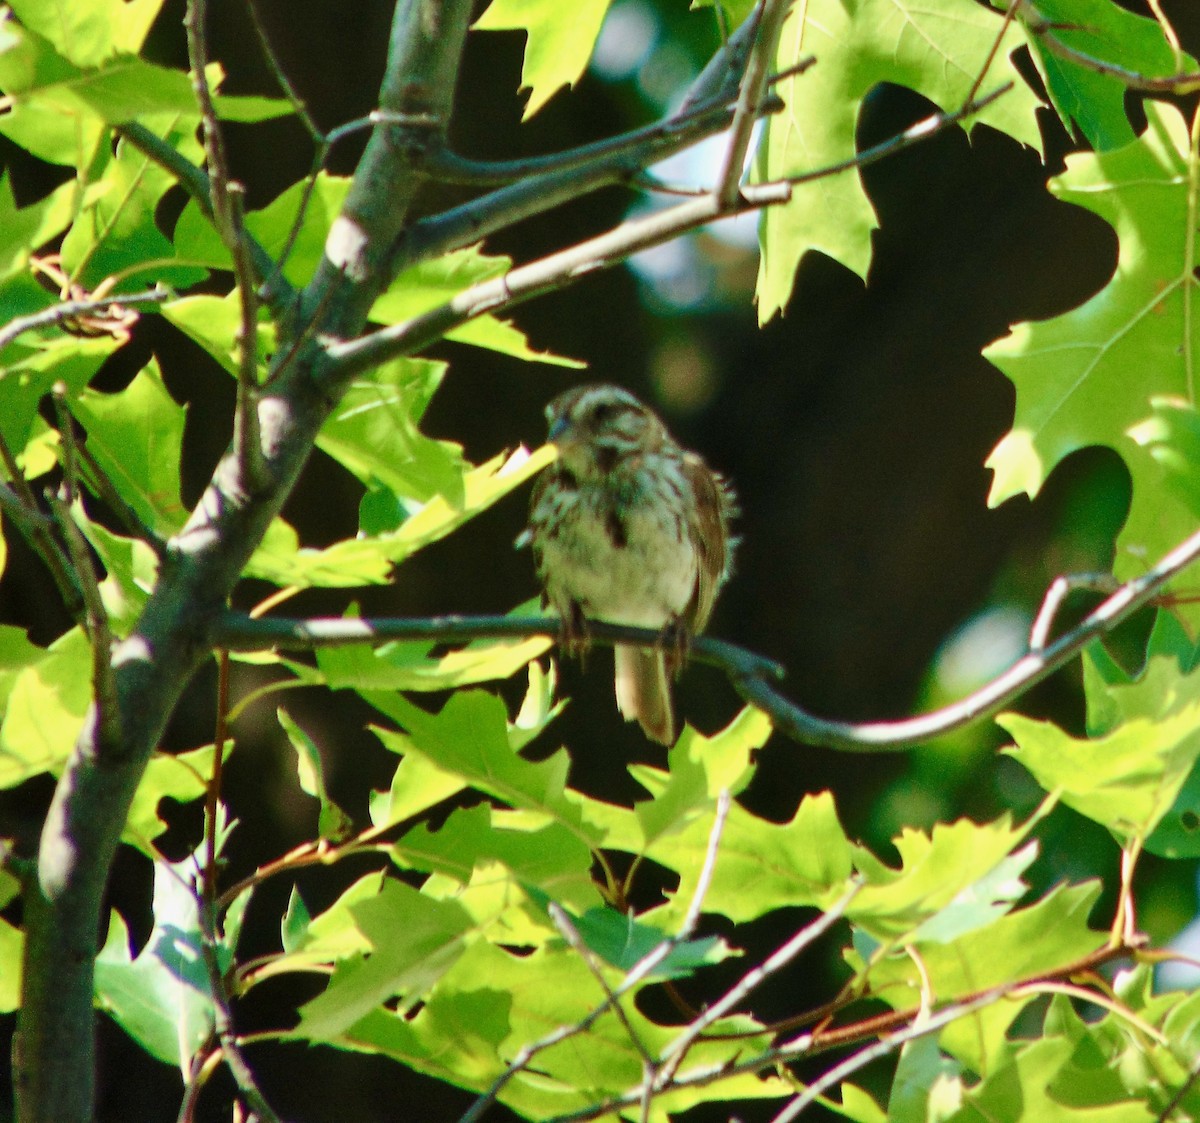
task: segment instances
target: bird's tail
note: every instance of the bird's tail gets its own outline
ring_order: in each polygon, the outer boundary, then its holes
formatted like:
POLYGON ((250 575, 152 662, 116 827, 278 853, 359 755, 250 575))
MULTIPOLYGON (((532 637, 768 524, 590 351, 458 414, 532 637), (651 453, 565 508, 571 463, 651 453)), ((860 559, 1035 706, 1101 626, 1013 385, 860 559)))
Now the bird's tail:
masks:
POLYGON ((618 708, 626 720, 637 720, 649 738, 665 745, 673 744, 675 737, 673 709, 664 653, 660 650, 642 648, 619 644, 614 647, 615 665, 615 687, 618 708))

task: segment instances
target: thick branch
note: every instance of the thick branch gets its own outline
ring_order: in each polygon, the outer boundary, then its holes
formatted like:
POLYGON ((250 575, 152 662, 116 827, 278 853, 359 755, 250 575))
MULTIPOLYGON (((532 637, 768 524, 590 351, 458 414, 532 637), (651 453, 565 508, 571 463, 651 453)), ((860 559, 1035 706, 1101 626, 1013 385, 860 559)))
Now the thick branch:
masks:
POLYGON ((322 329, 341 339, 356 335, 375 299, 394 275, 390 261, 392 248, 405 225, 423 179, 422 154, 442 148, 448 124, 456 78, 472 6, 469 0, 397 0, 390 43, 388 68, 379 102, 386 121, 375 126, 342 210, 329 231, 321 265, 303 297, 307 310, 322 309, 322 329))
MULTIPOLYGON (((182 692, 211 649, 210 628, 251 555, 290 492, 339 393, 318 377, 319 349, 284 347, 288 361, 257 404, 264 454, 264 486, 250 496, 240 486, 235 455, 228 451, 184 529, 168 545, 158 584, 130 636, 115 649, 113 661, 122 736, 116 744, 104 736, 94 705, 58 784, 41 836, 37 873, 25 897, 26 942, 22 1004, 14 1050, 14 1073, 20 1123, 90 1123, 94 1102, 93 974, 106 880, 130 805, 148 760, 182 692)), ((420 90, 430 106, 448 108, 470 7, 469 0, 400 0, 396 10, 386 98, 403 103, 409 90, 420 90)), ((364 260, 383 260, 395 233, 396 193, 407 178, 390 129, 377 131, 351 193, 364 260)), ((338 329, 351 336, 361 330, 379 277, 353 282, 362 299, 338 299, 345 286, 334 268, 305 292, 308 309, 329 309, 338 329)), ((124 135, 181 175, 192 190, 200 187, 200 174, 183 168, 162 142, 131 125, 124 135)), ((295 331, 303 339, 312 328, 300 318, 295 331)))

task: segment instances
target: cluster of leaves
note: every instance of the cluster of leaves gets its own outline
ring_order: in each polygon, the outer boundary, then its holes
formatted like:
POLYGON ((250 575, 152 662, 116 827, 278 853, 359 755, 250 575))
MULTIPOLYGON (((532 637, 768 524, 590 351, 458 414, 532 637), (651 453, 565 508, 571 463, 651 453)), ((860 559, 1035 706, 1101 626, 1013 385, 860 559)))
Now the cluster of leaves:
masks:
MULTIPOLYGON (((1146 959, 1134 932, 1131 878, 1139 853, 1200 857, 1200 657, 1184 611, 1162 614, 1135 677, 1095 649, 1086 657, 1087 737, 1012 714, 1002 717, 1016 756, 1048 793, 1109 830, 1126 857, 1118 913, 1110 927, 1088 926, 1098 885, 1060 886, 1029 902, 1023 875, 1037 855, 1037 821, 958 822, 899 836, 895 868, 846 837, 828 794, 808 796, 788 822, 772 824, 725 800, 745 789, 771 726, 751 709, 710 739, 686 729, 662 770, 640 765, 633 775, 648 795, 630 809, 573 790, 565 749, 535 764, 521 754, 558 713, 544 638, 477 642, 446 654, 429 641, 323 649, 312 663, 255 653, 300 684, 355 691, 389 721, 373 731, 400 762, 360 827, 328 796, 315 743, 280 710, 317 823, 313 841, 208 902, 205 851, 174 865, 158 855, 161 800, 194 801, 207 792, 219 754, 214 744, 150 762, 123 834, 155 863, 154 932, 135 954, 124 919, 114 913, 96 972, 96 999, 146 1051, 193 1078, 220 1022, 225 979, 236 997, 285 972, 326 972, 329 984, 278 1037, 388 1056, 529 1116, 586 1118, 619 1109, 659 1119, 707 1100, 798 1097, 784 1063, 892 1033, 900 1057, 886 1106, 848 1080, 877 1054, 864 1047, 807 1092, 854 1121, 1196 1119, 1200 998, 1154 992, 1146 961, 1104 984, 1093 970, 1108 959, 1146 959), (780 953, 683 1025, 654 1019, 637 997, 735 956, 735 941, 694 935, 697 910, 743 925, 786 907, 819 912, 780 953), (273 957, 239 962, 241 916, 262 879, 371 850, 389 859, 314 916, 294 891, 273 957), (842 991, 781 1029, 743 1011, 752 988, 838 918, 849 924, 842 991), (676 889, 637 916, 625 905, 648 862, 677 878, 676 889), (529 689, 515 718, 482 684, 528 668, 529 689), (485 797, 428 826, 429 813, 469 791, 485 797), (409 693, 455 690, 437 713, 413 704, 409 693)), ((1085 305, 1051 321, 1019 325, 987 354, 1017 385, 1017 419, 992 456, 993 502, 1038 490, 1056 463, 1081 446, 1106 443, 1126 460, 1135 484, 1117 572, 1135 573, 1190 533, 1200 512, 1200 419, 1195 415, 1193 321, 1200 132, 1174 104, 1146 100, 1140 137, 1126 119, 1124 72, 1155 78, 1195 69, 1164 26, 1103 1, 1025 5, 1015 19, 968 0, 932 0, 918 14, 888 0, 809 0, 786 19, 774 64, 782 73, 813 53, 816 70, 778 84, 788 110, 767 122, 754 175, 769 183, 853 159, 861 100, 882 81, 908 85, 948 113, 1008 82, 977 120, 1036 147, 1038 99, 1012 63, 1026 46, 1062 119, 1088 142, 1050 189, 1111 223, 1121 246, 1113 280, 1085 305)), ((178 159, 200 161, 199 115, 187 76, 137 58, 159 0, 14 0, 0 28, 1 133, 43 161, 75 172, 59 189, 20 209, 0 182, 0 303, 10 318, 49 310, 59 298, 34 278, 52 272, 68 297, 136 292, 151 279, 184 294, 161 304, 163 318, 236 374, 240 299, 206 291, 232 270, 227 249, 195 202, 164 232, 156 216, 176 177, 121 129, 134 120, 178 159)), ((12 486, 58 471, 79 486, 65 515, 87 540, 104 574, 98 589, 114 635, 127 635, 158 579, 159 546, 186 522, 179 484, 185 417, 152 361, 118 394, 89 388, 102 363, 128 340, 123 327, 101 315, 86 334, 57 322, 6 337, 0 356, 0 433, 12 486), (40 408, 53 388, 71 421, 52 426, 40 408)), ((442 362, 401 357, 356 380, 323 430, 318 447, 362 482, 359 534, 317 550, 277 519, 243 572, 282 589, 369 586, 528 479, 550 454, 522 452, 471 466, 457 446, 423 436, 418 424, 446 369, 442 362)), ((93 643, 79 625, 42 649, 15 627, 0 628, 0 785, 62 771, 91 703, 93 643)), ((765 215, 758 307, 764 320, 784 307, 801 256, 816 248, 865 276, 875 213, 852 171, 796 185, 790 202, 765 215)), ((530 114, 583 71, 608 0, 571 6, 495 0, 478 26, 524 28, 530 114)), ((322 172, 245 217, 245 228, 298 286, 312 276, 348 183, 322 172)), ((511 262, 470 247, 404 271, 371 310, 377 323, 400 323, 509 268, 511 262)), ((482 314, 450 335, 457 342, 547 362, 509 322, 482 314)), ((22 932, 0 918, 0 1009, 15 1008, 22 932)), ((251 122, 292 111, 286 100, 216 96, 221 118, 251 122)), ((276 346, 265 311, 257 339, 260 379, 276 346)), ((0 907, 19 894, 17 878, 0 872, 0 907)), ((216 817, 211 854, 228 833, 216 817)))

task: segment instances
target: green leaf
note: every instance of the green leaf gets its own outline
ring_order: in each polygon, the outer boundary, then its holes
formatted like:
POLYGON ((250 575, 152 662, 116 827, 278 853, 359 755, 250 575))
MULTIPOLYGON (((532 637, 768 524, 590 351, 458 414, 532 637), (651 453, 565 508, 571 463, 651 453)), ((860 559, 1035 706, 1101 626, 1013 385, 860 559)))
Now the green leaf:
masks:
POLYGON ((1161 469, 1165 485, 1179 502, 1183 503, 1194 518, 1200 518, 1200 415, 1192 404, 1181 399, 1155 398, 1150 401, 1152 416, 1128 430, 1128 436, 1146 451, 1161 469))
POLYGON ((417 427, 446 370, 446 363, 402 357, 374 369, 368 377, 355 379, 322 428, 316 444, 369 488, 387 488, 396 495, 423 503, 440 494, 455 502, 462 502, 464 467, 460 445, 425 437, 417 427))
POLYGON ((574 86, 584 72, 611 0, 577 0, 568 8, 554 0, 494 0, 473 26, 477 30, 526 30, 528 37, 522 73, 522 88, 531 92, 523 117, 527 121, 564 85, 574 86))
MULTIPOLYGON (((1014 424, 986 462, 995 474, 988 502, 990 506, 1023 492, 1035 497, 1053 467, 1075 450, 1094 444, 1109 445, 1125 457, 1134 447, 1127 431, 1147 416, 1152 396, 1188 396, 1187 368, 1196 357, 1193 344, 1184 337, 1184 320, 1196 244, 1187 247, 1189 130, 1178 110, 1161 102, 1146 101, 1147 130, 1136 142, 1112 152, 1068 156, 1067 171, 1050 182, 1056 196, 1092 211, 1114 226, 1120 243, 1117 270, 1108 285, 1080 307, 1054 319, 1018 324, 1009 336, 988 348, 985 354, 1013 381, 1018 396, 1014 424), (1191 360, 1183 354, 1184 346, 1193 350, 1191 360)), ((1158 501, 1134 483, 1134 507, 1158 501)))
POLYGON ((107 575, 100 585, 100 592, 112 631, 119 637, 126 635, 138 618, 157 582, 158 558, 150 546, 140 539, 116 535, 82 515, 82 507, 78 505, 73 513, 88 541, 99 556, 107 575))
MULTIPOLYGON (((774 69, 784 72, 811 54, 820 61, 811 71, 778 83, 774 88, 787 104, 787 111, 770 116, 757 156, 754 179, 762 183, 804 174, 851 159, 856 153, 855 137, 862 102, 879 83, 891 82, 913 89, 947 112, 957 110, 975 92, 976 82, 995 50, 995 60, 978 90, 985 95, 1010 80, 1015 86, 971 120, 990 125, 1037 149, 1042 145, 1035 115, 1039 103, 1008 57, 1024 43, 1020 29, 1011 25, 996 44, 1002 26, 999 14, 960 0, 929 0, 918 7, 896 0, 812 0, 794 8, 782 31, 774 69)), ((805 253, 817 249, 865 278, 871 257, 871 232, 878 223, 855 170, 795 185, 789 203, 765 210, 761 223, 762 252, 757 291, 760 324, 784 310, 791 296, 796 268, 805 253)))
POLYGON ((413 553, 448 534, 523 483, 554 458, 553 446, 544 446, 531 454, 522 447, 508 456, 499 456, 463 474, 461 503, 438 494, 423 505, 393 532, 343 541, 321 550, 300 547, 294 530, 280 519, 276 521, 248 565, 245 574, 283 585, 342 587, 388 583, 395 565, 413 553))
POLYGON ((1026 887, 1019 877, 1036 856, 1036 845, 1030 844, 1013 853, 1027 836, 1035 819, 1014 829, 1007 814, 993 823, 979 824, 963 819, 951 824, 937 824, 930 835, 907 827, 893 843, 902 858, 900 870, 890 869, 860 847, 855 858, 866 882, 847 910, 848 917, 875 938, 884 941, 902 938, 948 942, 975 928, 991 924, 1022 896, 1026 887))
POLYGON ((1096 1072, 1083 1067, 1077 1061, 1077 1044, 1066 1038, 1055 1036, 1015 1044, 1004 1050, 1002 1062, 978 1085, 965 1094, 963 1107, 947 1119, 945 1123, 976 1123, 981 1119, 1003 1119, 1007 1123, 1152 1123, 1159 1116, 1145 1104, 1126 1096, 1115 1102, 1089 1102, 1088 1090, 1096 1081, 1096 1072))
POLYGON ((399 838, 390 851, 397 865, 443 874, 466 886, 475 870, 485 864, 499 864, 511 873, 515 880, 536 888, 556 900, 582 908, 598 904, 598 895, 591 878, 592 853, 588 846, 562 824, 550 822, 535 830, 509 830, 497 825, 493 809, 485 803, 472 808, 455 810, 437 831, 422 823, 399 838))
MULTIPOLYGON (((240 355, 237 334, 240 329, 240 299, 236 289, 223 297, 205 294, 180 298, 160 307, 162 316, 194 341, 231 375, 237 377, 240 355)), ((264 383, 268 375, 267 364, 276 344, 276 333, 265 312, 260 315, 257 336, 257 359, 259 380, 264 383)))
POLYGON ((419 754, 443 770, 459 775, 479 790, 499 798, 513 807, 544 812, 560 822, 576 828, 580 822, 580 811, 565 788, 570 759, 562 749, 536 764, 517 755, 510 741, 506 710, 502 700, 491 694, 477 690, 455 692, 438 715, 428 713, 396 695, 387 704, 389 713, 408 729, 407 735, 376 729, 376 735, 394 751, 419 754))
POLYGON ((300 948, 306 940, 311 918, 297 887, 293 886, 288 905, 281 924, 281 944, 285 952, 291 952, 300 948))
POLYGON ((635 809, 647 847, 682 829, 699 817, 711 827, 716 797, 723 789, 734 796, 744 789, 753 776, 752 753, 764 745, 771 732, 770 720, 760 711, 747 707, 722 732, 707 738, 688 725, 668 753, 668 772, 665 777, 659 770, 637 765, 630 766, 631 775, 655 795, 652 800, 639 802, 635 809))
POLYGON ((472 641, 463 648, 438 656, 429 654, 438 645, 433 641, 399 641, 374 647, 358 644, 317 649, 317 664, 327 685, 334 689, 349 688, 361 691, 397 690, 430 691, 447 689, 510 677, 553 646, 553 637, 539 636, 526 639, 472 641))
POLYGON ((42 36, 64 56, 80 67, 94 67, 119 53, 137 53, 162 5, 162 0, 33 0, 10 0, 10 6, 24 27, 42 36))
MULTIPOLYGON (((192 1055, 207 1041, 214 1027, 214 1011, 203 949, 203 937, 191 885, 197 871, 190 857, 175 865, 155 862, 154 893, 154 927, 144 948, 135 959, 131 954, 128 931, 120 915, 114 912, 105 946, 96 961, 95 980, 97 1002, 147 1053, 186 1072, 192 1055)), ((218 963, 223 971, 232 959, 227 947, 217 946, 218 963)))
MULTIPOLYGON (((1182 70, 1196 70, 1196 60, 1185 53, 1178 59, 1156 20, 1129 12, 1108 0, 1037 0, 1036 18, 1058 24, 1052 32, 1061 43, 1102 63, 1109 63, 1148 78, 1171 76, 1182 70)), ((1124 107, 1128 86, 1120 78, 1056 55, 1047 45, 1045 36, 1034 31, 1028 33, 1029 47, 1057 112, 1069 130, 1074 123, 1096 150, 1114 149, 1133 141, 1134 134, 1124 107)))
POLYGON ((14 678, 0 731, 0 789, 13 787, 31 777, 47 771, 55 772, 62 766, 78 738, 91 700, 91 649, 87 638, 77 626, 58 638, 36 662, 28 663, 14 678))
MULTIPOLYGON (((604 993, 576 952, 557 942, 518 957, 484 940, 473 943, 441 980, 419 1012, 407 1018, 379 1009, 358 1023, 343 1040, 344 1046, 392 1057, 419 1071, 477 1091, 488 1087, 523 1047, 558 1027, 575 1025, 604 1001, 604 993)), ((644 1060, 621 1021, 609 1010, 583 1032, 538 1054, 536 1065, 517 1074, 501 1091, 499 1100, 526 1118, 546 1118, 581 1110, 640 1083, 644 1060)), ((713 1088, 681 1089, 656 1100, 654 1120, 664 1119, 709 1099, 733 1100, 782 1097, 792 1090, 779 1076, 732 1076, 713 1088)), ((675 1037, 679 1027, 659 1025, 647 1018, 633 1001, 626 1004, 626 1020, 651 1056, 659 1055, 675 1037)), ((746 1041, 701 1039, 688 1054, 687 1066, 720 1068, 742 1054, 746 1041)), ((713 1030, 746 1035, 759 1026, 747 1017, 719 1021, 713 1030)), ((604 967, 612 983, 620 977, 604 967)))
MULTIPOLYGON (((174 754, 155 754, 149 762, 135 794, 121 840, 132 844, 153 860, 157 855, 150 843, 166 830, 169 825, 157 814, 161 799, 169 798, 179 803, 191 802, 205 795, 212 775, 216 747, 209 746, 174 754)), ((226 743, 225 755, 232 749, 232 743, 226 743)))
MULTIPOLYGON (((623 914, 612 908, 602 906, 590 909, 583 915, 569 919, 585 946, 602 960, 624 972, 630 971, 643 959, 670 938, 670 933, 648 924, 638 922, 632 915, 623 914)), ((724 941, 717 937, 680 941, 647 978, 655 980, 684 977, 694 974, 699 968, 725 959, 729 953, 724 941)))
MULTIPOLYGON (((305 205, 304 217, 284 267, 284 275, 293 285, 302 286, 310 280, 323 255, 325 235, 342 208, 351 180, 322 172, 318 175, 310 197, 305 203, 306 181, 295 183, 262 208, 246 213, 245 226, 272 258, 278 261, 286 248, 301 207, 305 205)), ((210 220, 203 215, 195 202, 189 202, 179 217, 174 232, 175 252, 183 259, 202 263, 212 268, 231 270, 229 253, 210 220)))
POLYGON ((961 1090, 961 1066, 941 1052, 937 1044, 937 1036, 932 1034, 907 1042, 901 1051, 888 1102, 887 1123, 926 1123, 939 1117, 930 1110, 945 1094, 947 1084, 961 1090))
MULTIPOLYGON (((827 792, 806 796, 791 821, 779 825, 759 818, 733 803, 720 839, 711 885, 704 899, 704 911, 723 914, 736 923, 756 919, 782 906, 827 908, 848 890, 852 849, 839 823, 831 794, 827 792)), ((688 908, 699 877, 712 828, 712 816, 696 815, 685 828, 657 839, 645 849, 645 855, 680 873, 680 883, 667 910, 655 913, 655 922, 667 927, 688 908)))
MULTIPOLYGON (((73 183, 64 183, 39 200, 24 207, 17 208, 9 176, 0 174, 0 280, 24 273, 28 269, 30 256, 66 228, 71 221, 75 200, 73 183)), ((4 301, 6 316, 10 317, 33 309, 15 308, 9 301, 4 301)), ((50 295, 39 289, 45 303, 50 304, 50 295)))
POLYGON ((72 404, 73 412, 87 431, 88 447, 122 497, 154 531, 167 538, 182 526, 188 514, 180 499, 180 456, 186 409, 175 402, 164 385, 157 361, 152 358, 125 390, 110 395, 88 390, 72 404))
MULTIPOLYGON (((422 813, 461 791, 467 786, 460 777, 439 767, 424 757, 406 755, 398 764, 389 791, 372 793, 369 809, 372 823, 379 830, 422 813)), ((402 752, 407 742, 383 740, 384 745, 393 751, 402 752)))
POLYGON ((1168 700, 1156 718, 1131 718, 1104 736, 1090 739, 1075 739, 1054 725, 1008 712, 995 720, 1012 735, 1017 746, 1005 751, 1025 766, 1048 792, 1059 792, 1064 803, 1123 837, 1147 837, 1171 807, 1200 753, 1200 698, 1196 681, 1180 680, 1181 694, 1168 700))
MULTIPOLYGON (((167 191, 176 186, 176 178, 123 138, 118 144, 114 155, 105 161, 102 174, 88 183, 72 227, 61 245, 62 267, 85 288, 93 288, 111 275, 123 275, 117 291, 130 291, 144 286, 149 279, 181 287, 203 280, 208 271, 191 265, 171 265, 172 245, 157 227, 156 210, 167 191)), ((156 132, 185 158, 197 163, 202 155, 193 119, 174 118, 156 132)))
POLYGON ((24 932, 0 918, 0 1013, 11 1013, 19 1008, 21 1003, 21 986, 24 949, 24 932))
POLYGON ((57 381, 64 382, 69 397, 73 397, 84 388, 103 362, 117 347, 117 342, 110 337, 88 339, 59 334, 51 338, 28 337, 5 349, 3 369, 0 373, 0 431, 14 453, 24 454, 30 442, 37 440, 47 430, 37 413, 40 401, 57 381))
POLYGON ((26 668, 31 667, 40 662, 46 655, 46 650, 29 641, 26 630, 10 625, 0 625, 0 713, 6 711, 19 674, 26 668))
MULTIPOLYGON (((1089 929, 1086 920, 1100 893, 1099 882, 1070 887, 1058 886, 1032 906, 1012 911, 988 925, 969 931, 948 943, 922 942, 915 946, 920 968, 906 950, 896 950, 868 964, 862 950, 846 951, 847 960, 858 971, 865 972, 872 992, 897 1010, 917 1007, 921 994, 932 992, 941 1002, 963 998, 999 985, 1046 976, 1094 952, 1105 944, 1109 933, 1089 929)), ((996 1002, 951 1024, 941 1035, 941 1046, 974 1072, 985 1073, 995 1064, 1008 1029, 1032 995, 1022 1000, 996 1002)))
POLYGON ((422 997, 463 952, 464 939, 473 927, 470 916, 457 903, 434 900, 396 879, 385 879, 377 895, 347 906, 354 927, 370 951, 353 956, 339 964, 324 993, 301 1007, 301 1020, 294 1033, 309 1040, 326 1041, 336 1038, 387 999, 402 997, 401 1010, 407 1010, 422 997))
POLYGON ((297 756, 297 765, 300 785, 303 791, 319 800, 320 808, 318 824, 318 833, 323 840, 339 841, 349 836, 353 829, 352 819, 330 797, 326 788, 320 750, 315 743, 281 707, 276 712, 278 720, 297 756))
MULTIPOLYGON (((506 256, 486 255, 477 245, 453 251, 434 260, 420 263, 401 273, 373 306, 370 318, 385 324, 394 324, 420 315, 447 302, 472 285, 504 275, 512 268, 512 259, 506 256)), ((511 324, 489 315, 477 317, 447 334, 446 338, 461 343, 475 345, 519 358, 577 369, 587 366, 583 362, 532 349, 523 333, 511 324)))

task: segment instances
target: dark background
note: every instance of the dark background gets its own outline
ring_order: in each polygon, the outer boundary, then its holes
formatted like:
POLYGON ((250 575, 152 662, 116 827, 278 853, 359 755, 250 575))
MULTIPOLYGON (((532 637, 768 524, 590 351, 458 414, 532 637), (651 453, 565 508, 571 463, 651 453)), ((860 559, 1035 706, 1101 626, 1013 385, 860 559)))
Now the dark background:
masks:
MULTIPOLYGON (((437 351, 452 367, 426 418, 430 435, 461 441, 473 461, 543 437, 542 405, 581 377, 618 381, 661 407, 675 434, 736 482, 742 508, 737 573, 720 600, 709 630, 785 663, 791 697, 819 714, 847 719, 889 718, 966 689, 931 672, 947 639, 984 620, 999 624, 970 673, 984 677, 1009 657, 1003 622, 1027 621, 1055 574, 1106 567, 1128 498, 1128 479, 1115 453, 1088 449, 1058 469, 1035 504, 1019 499, 989 512, 984 460, 1012 420, 1013 388, 979 353, 1018 320, 1056 315, 1079 303, 1108 280, 1117 254, 1112 230, 1090 214, 1054 201, 1043 188, 1073 143, 1047 110, 1048 163, 991 129, 950 130, 863 173, 881 222, 868 284, 819 254, 804 259, 788 314, 759 331, 751 302, 755 258, 703 234, 692 242, 700 299, 675 307, 628 269, 611 270, 517 312, 534 345, 588 360, 586 375, 455 346, 437 351)), ((903 826, 1030 811, 1041 795, 987 727, 913 753, 849 757, 772 738, 745 801, 758 813, 782 821, 806 793, 832 788, 847 831, 890 859, 889 838, 903 826)), ((590 76, 522 126, 518 97, 522 35, 471 34, 451 134, 461 154, 500 158, 547 152, 639 124, 663 110, 644 90, 662 58, 621 83, 590 76)), ((357 117, 373 108, 392 9, 385 1, 258 0, 286 70, 323 128, 357 117)), ((403 565, 392 586, 355 593, 367 613, 504 612, 536 591, 529 555, 510 546, 524 521, 525 496, 517 496, 403 565)), ((417 1118, 454 1119, 469 1097, 386 1062, 290 1045, 251 1050, 264 1089, 282 1116, 303 1121, 417 1118)), ((241 720, 224 794, 241 824, 229 850, 230 881, 312 835, 315 816, 267 704, 241 720)), ((576 786, 610 800, 639 796, 625 765, 664 757, 615 714, 608 653, 596 652, 586 670, 565 666, 562 687, 572 702, 542 747, 570 746, 576 786)), ((177 399, 189 402, 184 500, 195 500, 230 433, 232 382, 166 324, 146 316, 132 346, 102 374, 99 385, 116 389, 154 352, 177 399)), ((322 747, 335 796, 363 820, 367 787, 386 787, 395 760, 361 730, 372 714, 346 694, 290 692, 287 706, 322 747)), ((102 1018, 101 1113, 103 1120, 174 1120, 180 1077, 147 1057, 102 1018)), ((229 128, 233 169, 258 207, 307 172, 312 148, 298 124, 229 128)), ((1045 824, 1037 883, 1102 875, 1109 887, 1094 922, 1108 924, 1116 849, 1104 833, 1063 808, 1045 824)), ((619 222, 634 199, 614 188, 497 236, 487 247, 525 261, 619 222)), ((360 488, 339 467, 316 456, 287 512, 309 545, 354 534, 360 488)), ((16 542, 0 590, 0 617, 47 643, 67 626, 43 571, 16 542)), ((1140 923, 1159 941, 1171 937, 1195 912, 1194 868, 1143 858, 1140 923)), ((228 93, 274 92, 240 4, 213 3, 212 52, 229 70, 228 93)), ((758 1002, 763 1016, 783 1015, 826 1000, 836 987, 840 933, 758 1002)), ((716 671, 692 667, 676 692, 680 713, 709 733, 735 714, 738 699, 716 671)), ((868 98, 860 125, 860 148, 890 136, 932 111, 911 92, 885 87, 868 98)), ((43 779, 0 798, 0 832, 31 848, 52 787, 43 779)), ((212 740, 214 674, 202 674, 172 724, 166 748, 186 748, 212 740)), ((148 867, 128 851, 119 860, 111 895, 138 937, 149 931, 148 867)), ((291 984, 264 988, 238 1009, 239 1029, 278 1028, 309 992, 291 984)), ((1022 707, 1078 730, 1082 711, 1076 669, 1033 691, 1022 707)), ((268 883, 251 906, 243 956, 272 951, 289 886, 268 883)), ((700 62, 716 42, 711 17, 662 0, 659 16, 700 62)), ((46 190, 57 174, 0 141, 0 154, 24 202, 46 190)), ((155 60, 183 66, 182 5, 171 0, 151 37, 155 60)), ((736 933, 749 955, 761 957, 788 934, 777 918, 736 933)), ((334 897, 344 872, 306 874, 301 890, 314 913, 334 897)), ((1200 16, 1192 4, 1164 4, 1192 52, 1200 51, 1200 16)), ((199 836, 195 808, 180 810, 167 845, 181 855, 199 836)), ((341 612, 349 597, 313 592, 291 602, 289 613, 341 612)), ((351 172, 362 142, 349 139, 334 152, 332 171, 351 172)), ((198 1117, 228 1118, 219 1079, 198 1117)), ((739 1105, 743 1119, 769 1118, 774 1106, 739 1105)), ((460 195, 453 189, 428 191, 430 210, 460 195)), ((235 697, 262 677, 236 669, 235 697)), ((249 606, 267 591, 250 587, 241 596, 249 606)))

